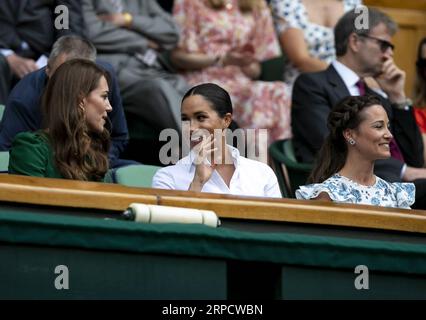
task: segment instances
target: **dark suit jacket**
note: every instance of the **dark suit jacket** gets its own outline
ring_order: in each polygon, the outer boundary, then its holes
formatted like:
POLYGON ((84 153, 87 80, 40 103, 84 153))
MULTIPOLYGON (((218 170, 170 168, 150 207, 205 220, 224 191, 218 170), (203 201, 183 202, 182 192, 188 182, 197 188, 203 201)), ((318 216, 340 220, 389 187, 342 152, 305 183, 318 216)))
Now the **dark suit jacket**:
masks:
MULTIPOLYGON (((45 67, 39 70, 29 74, 19 81, 11 93, 7 102, 3 117, 0 123, 0 150, 4 151, 10 149, 13 140, 17 133, 25 131, 35 131, 42 128, 42 115, 39 102, 47 82, 47 77, 45 71, 45 67)), ((113 69, 108 63, 98 61, 97 64, 101 66, 110 74, 111 78, 110 102, 113 110, 108 115, 112 126, 111 133, 112 145, 109 153, 110 167, 115 167, 119 162, 120 153, 125 149, 128 141, 128 132, 127 125, 122 105, 118 82, 113 69)))
POLYGON ((36 59, 42 54, 48 54, 54 41, 54 30, 52 16, 51 6, 55 2, 52 0, 2 0, 0 4, 0 48, 11 49, 20 55, 29 58, 36 59), (22 50, 21 46, 24 41, 29 45, 28 49, 22 50))
MULTIPOLYGON (((303 162, 313 162, 328 133, 327 122, 328 115, 334 105, 350 94, 345 84, 333 66, 331 64, 326 71, 301 74, 294 83, 292 98, 292 124, 295 153, 299 160, 303 162)), ((407 165, 418 167, 423 167, 423 145, 422 138, 414 117, 413 111, 398 110, 392 107, 389 101, 373 91, 367 88, 367 94, 374 94, 380 98, 390 120, 392 132, 402 152, 407 165)), ((399 181, 403 163, 395 159, 392 158, 376 161, 375 174, 389 181, 399 181)))
POLYGON ((81 0, 0 0, 0 49, 11 49, 18 55, 36 60, 42 54, 48 55, 52 45, 57 37, 71 33, 83 36, 84 28, 81 4, 81 0), (58 18, 54 12, 55 6, 64 5, 67 7, 69 15, 69 29, 57 30, 54 26, 55 19, 58 18), (29 48, 22 50, 22 42, 27 42, 29 48))

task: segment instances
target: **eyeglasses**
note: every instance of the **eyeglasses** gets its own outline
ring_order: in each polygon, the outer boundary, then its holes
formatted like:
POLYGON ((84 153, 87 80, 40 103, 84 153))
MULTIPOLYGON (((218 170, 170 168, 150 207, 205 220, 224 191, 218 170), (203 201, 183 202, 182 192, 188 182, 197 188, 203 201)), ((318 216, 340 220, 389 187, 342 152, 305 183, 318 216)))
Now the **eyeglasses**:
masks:
POLYGON ((383 53, 386 52, 390 47, 394 52, 395 47, 393 44, 388 41, 374 37, 369 36, 364 34, 359 34, 358 36, 374 40, 378 42, 380 46, 380 48, 383 53))

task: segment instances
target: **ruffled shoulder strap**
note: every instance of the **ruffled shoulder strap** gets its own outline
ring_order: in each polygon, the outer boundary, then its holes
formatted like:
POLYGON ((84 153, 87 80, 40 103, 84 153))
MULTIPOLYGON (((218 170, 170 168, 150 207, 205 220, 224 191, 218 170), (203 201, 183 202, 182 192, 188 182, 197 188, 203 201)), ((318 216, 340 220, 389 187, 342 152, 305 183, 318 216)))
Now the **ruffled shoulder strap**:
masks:
POLYGON ((316 184, 312 184, 300 187, 296 192, 296 198, 308 200, 309 199, 313 199, 319 196, 322 192, 326 192, 328 194, 332 201, 338 202, 353 203, 358 203, 361 199, 361 193, 355 188, 354 188, 345 181, 336 176, 333 176, 328 179, 322 183, 316 184))
POLYGON ((335 196, 325 184, 312 184, 304 186, 300 186, 300 188, 296 190, 295 194, 297 199, 303 199, 308 200, 317 198, 322 192, 326 192, 334 202, 336 200, 332 198, 335 196))
POLYGON ((396 183, 392 183, 392 187, 395 188, 395 192, 397 201, 397 204, 399 208, 409 208, 414 204, 415 200, 415 185, 412 183, 404 183, 394 182, 396 183))

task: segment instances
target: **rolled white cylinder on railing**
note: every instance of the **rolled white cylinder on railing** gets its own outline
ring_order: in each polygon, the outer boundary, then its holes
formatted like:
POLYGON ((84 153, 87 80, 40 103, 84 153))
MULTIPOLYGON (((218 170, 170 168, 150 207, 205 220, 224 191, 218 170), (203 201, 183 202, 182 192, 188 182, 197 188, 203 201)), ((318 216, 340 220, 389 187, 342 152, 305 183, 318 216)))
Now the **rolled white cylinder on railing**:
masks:
POLYGON ((203 210, 188 208, 174 207, 168 206, 150 205, 138 203, 131 203, 128 210, 131 210, 134 221, 144 223, 174 223, 197 224, 203 224, 212 227, 216 227, 220 225, 220 221, 215 212, 208 210, 203 210))

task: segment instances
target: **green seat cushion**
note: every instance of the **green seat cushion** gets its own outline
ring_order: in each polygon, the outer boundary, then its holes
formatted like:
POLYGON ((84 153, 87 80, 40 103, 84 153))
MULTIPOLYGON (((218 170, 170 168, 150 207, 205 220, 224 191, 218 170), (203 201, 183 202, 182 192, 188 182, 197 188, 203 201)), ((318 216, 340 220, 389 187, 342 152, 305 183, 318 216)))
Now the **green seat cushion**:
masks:
POLYGON ((153 177, 157 171, 161 167, 149 165, 131 165, 125 167, 119 168, 115 171, 115 175, 114 179, 116 183, 127 186, 138 187, 151 187, 153 177))

